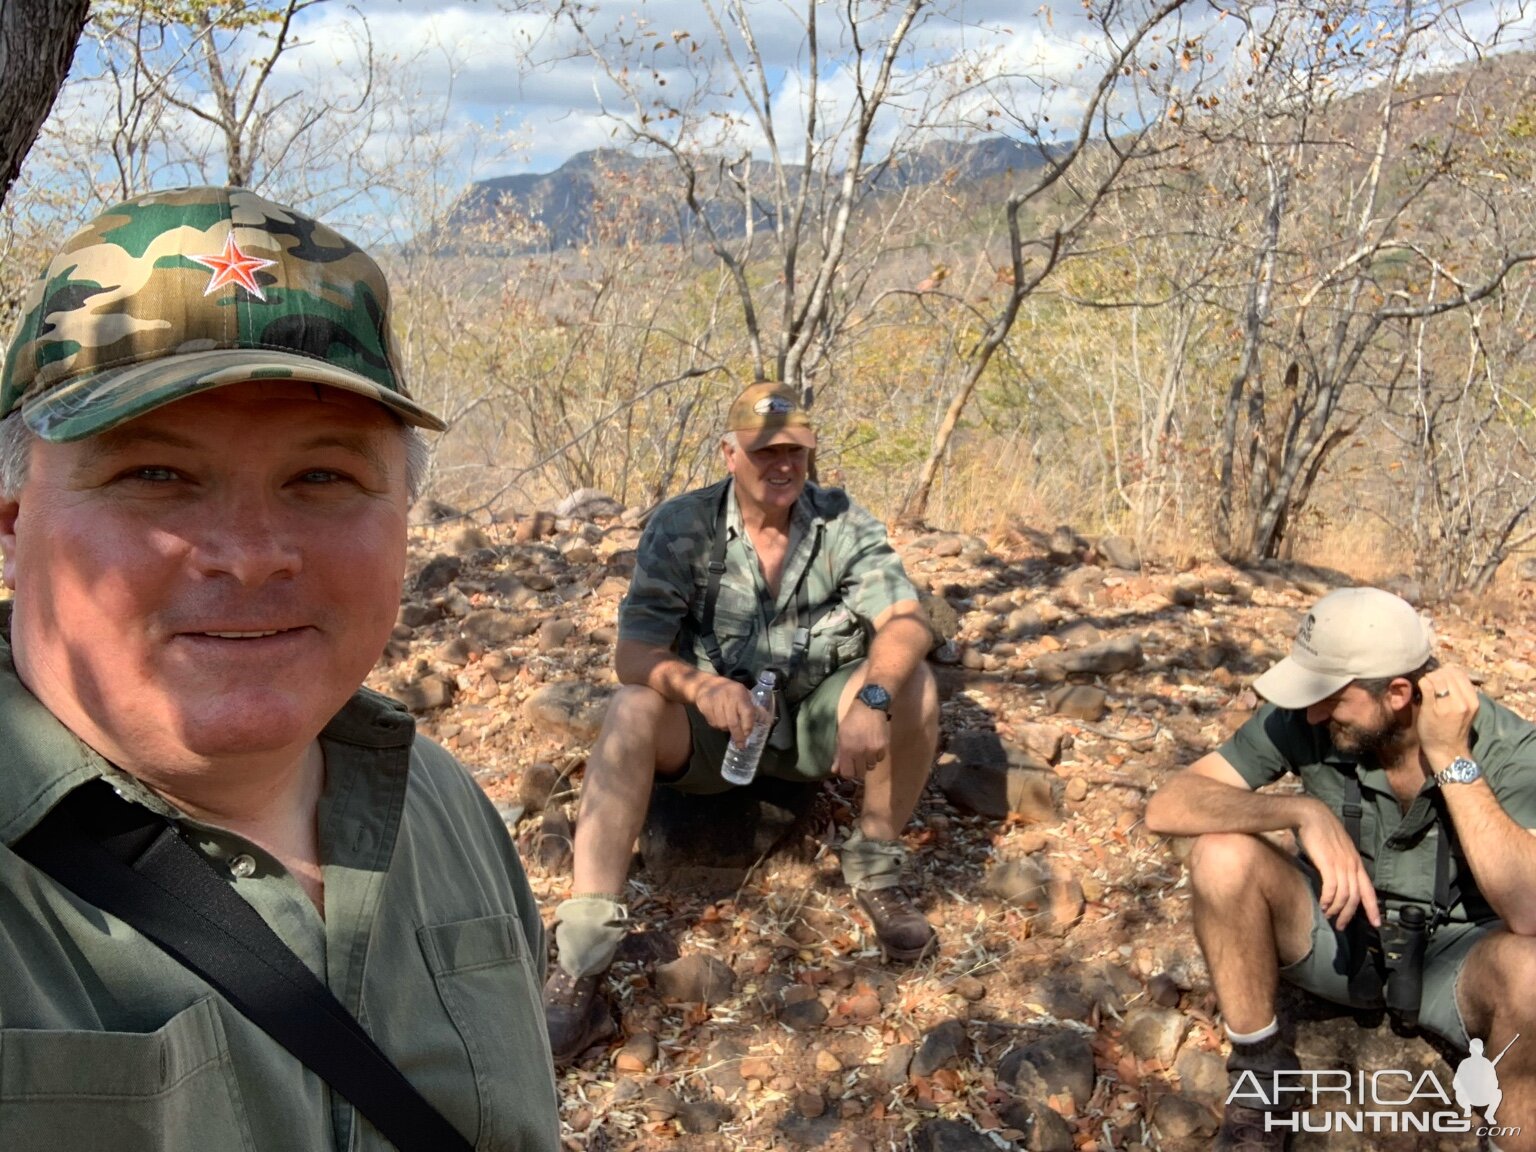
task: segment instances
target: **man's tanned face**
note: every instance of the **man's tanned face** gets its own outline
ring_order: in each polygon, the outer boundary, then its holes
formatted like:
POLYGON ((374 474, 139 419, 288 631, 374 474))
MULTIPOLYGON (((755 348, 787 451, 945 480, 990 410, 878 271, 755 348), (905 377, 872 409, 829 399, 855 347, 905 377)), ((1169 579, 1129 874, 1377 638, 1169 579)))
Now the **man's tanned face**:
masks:
POLYGON ((1307 709, 1306 714, 1309 724, 1327 723, 1330 737, 1336 751, 1358 759, 1381 758, 1395 752, 1412 720, 1394 711, 1384 696, 1374 694, 1357 684, 1353 683, 1307 709))
POLYGON ((0 512, 5 581, 16 592, 12 634, 18 673, 49 709, 96 750, 129 770, 146 761, 161 771, 193 770, 223 757, 281 752, 305 746, 355 691, 384 648, 398 608, 406 545, 405 453, 398 427, 380 404, 344 391, 285 380, 227 385, 168 404, 100 436, 72 443, 35 442, 24 487, 0 512))

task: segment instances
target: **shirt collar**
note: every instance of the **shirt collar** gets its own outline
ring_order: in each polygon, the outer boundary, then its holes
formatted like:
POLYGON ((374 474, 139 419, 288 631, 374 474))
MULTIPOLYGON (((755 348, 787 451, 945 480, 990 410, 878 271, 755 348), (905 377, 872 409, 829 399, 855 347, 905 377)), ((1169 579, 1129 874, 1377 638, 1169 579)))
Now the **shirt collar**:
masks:
MULTIPOLYGON (((825 523, 825 518, 819 511, 817 498, 821 489, 808 480, 791 511, 789 536, 792 549, 800 540, 805 538, 814 526, 825 523)), ((727 479, 727 540, 743 535, 743 524, 734 481, 733 477, 727 479)))

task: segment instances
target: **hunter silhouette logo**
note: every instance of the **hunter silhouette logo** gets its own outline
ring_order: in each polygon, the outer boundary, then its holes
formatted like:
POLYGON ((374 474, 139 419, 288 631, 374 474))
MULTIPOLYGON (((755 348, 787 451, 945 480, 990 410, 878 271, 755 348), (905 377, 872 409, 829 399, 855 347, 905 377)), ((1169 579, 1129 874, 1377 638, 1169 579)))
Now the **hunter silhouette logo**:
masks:
POLYGON ((1470 1117, 1473 1107, 1481 1109, 1489 1127, 1497 1125, 1496 1112, 1502 1098, 1495 1067, 1519 1037, 1518 1033, 1491 1062, 1483 1055, 1484 1041, 1475 1038, 1470 1041, 1470 1054, 1457 1066, 1452 1083, 1457 1105, 1462 1108, 1465 1116, 1470 1117))

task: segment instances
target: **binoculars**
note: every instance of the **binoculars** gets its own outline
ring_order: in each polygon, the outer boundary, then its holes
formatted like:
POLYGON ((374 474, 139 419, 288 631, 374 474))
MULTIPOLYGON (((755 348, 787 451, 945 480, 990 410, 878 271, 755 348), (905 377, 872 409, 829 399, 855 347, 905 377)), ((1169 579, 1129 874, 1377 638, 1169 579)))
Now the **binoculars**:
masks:
POLYGON ((1426 915, 1422 908, 1410 905, 1400 908, 1395 921, 1385 917, 1379 929, 1381 965, 1384 971, 1385 986, 1384 995, 1386 1007, 1405 1027, 1416 1028, 1422 998, 1424 957, 1429 934, 1426 915))

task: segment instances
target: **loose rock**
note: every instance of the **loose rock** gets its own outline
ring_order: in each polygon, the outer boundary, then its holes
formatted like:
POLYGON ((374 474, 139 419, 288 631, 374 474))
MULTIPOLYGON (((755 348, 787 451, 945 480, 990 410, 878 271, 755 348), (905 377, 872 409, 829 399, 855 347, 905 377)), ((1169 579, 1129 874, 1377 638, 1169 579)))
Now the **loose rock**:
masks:
POLYGON ((566 736, 586 745, 596 738, 612 691, 581 681, 565 681, 546 686, 528 698, 524 707, 530 719, 548 731, 566 736))
POLYGON ((958 1020, 952 1018, 943 1020, 924 1035, 911 1065, 912 1075, 930 1076, 941 1068, 954 1066, 959 1063, 968 1047, 968 1041, 963 1024, 958 1020))
POLYGON ((1019 1076, 1021 1065, 1028 1064, 1037 1072, 1051 1094, 1069 1092, 1077 1109, 1085 1107, 1092 1094, 1095 1078, 1093 1052, 1086 1035, 1074 1030, 1063 1030, 1008 1054, 998 1066, 998 1078, 1005 1083, 1013 1083, 1019 1076))
POLYGON ((658 967, 655 972, 656 990, 667 999, 713 1005, 728 999, 734 992, 736 978, 730 967, 716 957, 706 954, 694 953, 658 967))
POLYGON ((1047 694, 1046 703, 1051 712, 1089 722, 1097 722, 1103 718, 1108 709, 1108 693, 1093 685, 1059 685, 1047 694))
POLYGON ((1184 1014, 1173 1009, 1153 1006, 1134 1009, 1127 1017, 1124 1032, 1124 1039, 1128 1048, 1142 1059, 1158 1061, 1166 1067, 1172 1067, 1180 1044, 1190 1026, 1190 1021, 1184 1014))

